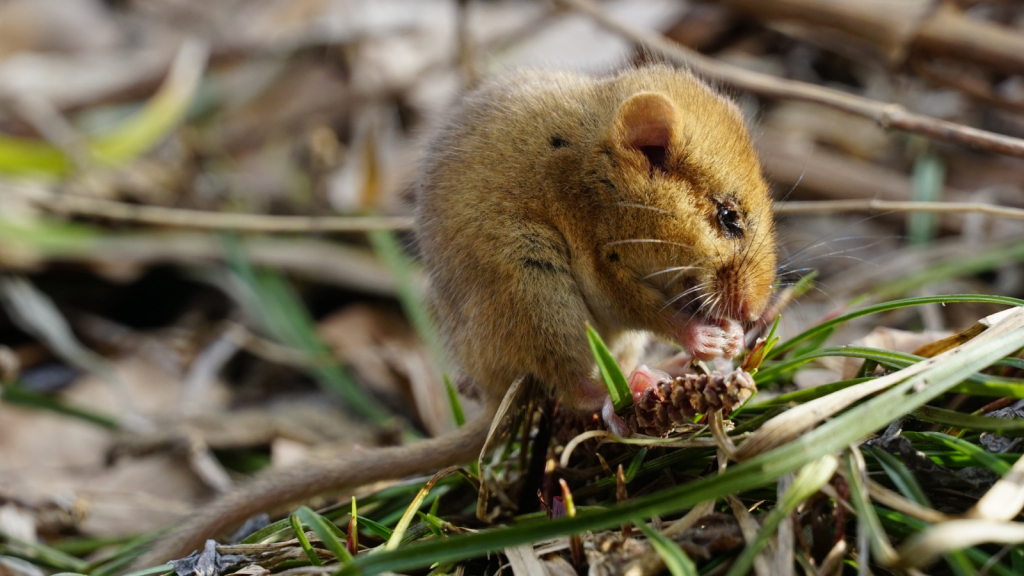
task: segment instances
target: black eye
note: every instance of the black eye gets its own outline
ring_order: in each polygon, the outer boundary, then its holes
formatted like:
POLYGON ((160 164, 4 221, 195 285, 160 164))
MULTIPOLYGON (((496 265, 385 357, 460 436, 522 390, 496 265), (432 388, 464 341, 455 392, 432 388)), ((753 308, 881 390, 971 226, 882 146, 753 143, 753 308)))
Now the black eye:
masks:
POLYGON ((732 201, 717 202, 717 219, 719 225, 727 237, 734 238, 742 237, 744 232, 741 216, 732 201))

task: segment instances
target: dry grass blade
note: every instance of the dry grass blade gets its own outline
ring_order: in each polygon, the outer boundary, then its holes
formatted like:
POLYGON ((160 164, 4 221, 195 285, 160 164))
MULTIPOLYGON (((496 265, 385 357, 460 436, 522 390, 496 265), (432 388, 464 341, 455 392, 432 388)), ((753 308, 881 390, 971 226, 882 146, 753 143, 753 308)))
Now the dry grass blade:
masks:
POLYGON ((947 515, 916 503, 872 480, 868 480, 867 485, 871 499, 876 502, 913 518, 932 523, 936 523, 951 520, 947 515))
POLYGON ((232 231, 262 233, 318 233, 360 232, 374 230, 406 230, 412 228, 412 217, 378 217, 372 216, 350 217, 315 217, 228 213, 149 206, 55 193, 38 188, 23 187, 12 190, 23 193, 27 199, 48 211, 56 214, 94 217, 117 221, 173 228, 200 230, 232 231))
POLYGON ((703 517, 713 512, 715 508, 715 502, 709 501, 697 505, 681 518, 675 521, 662 531, 667 536, 672 536, 677 534, 681 534, 693 526, 703 517))
POLYGON ((925 567, 946 552, 964 549, 984 543, 1017 544, 1024 542, 1024 524, 1009 522, 1002 522, 986 520, 954 520, 936 525, 908 539, 899 549, 899 566, 911 568, 925 567))
POLYGON ((1024 506, 1024 457, 1021 457, 1001 479, 997 481, 975 505, 965 513, 965 517, 973 519, 980 519, 996 521, 1009 521, 1015 518, 1024 506))
POLYGON ((533 546, 527 545, 507 548, 504 551, 509 561, 512 572, 514 576, 526 576, 541 575, 548 574, 542 562, 538 558, 533 546))
POLYGON ((768 421, 741 444, 735 454, 737 460, 743 461, 793 440, 802 433, 863 398, 884 390, 896 384, 946 362, 955 361, 956 356, 966 352, 967 346, 978 347, 1024 326, 1024 308, 1015 308, 999 313, 1001 321, 966 344, 954 348, 934 357, 917 363, 897 372, 844 389, 800 405, 768 421))

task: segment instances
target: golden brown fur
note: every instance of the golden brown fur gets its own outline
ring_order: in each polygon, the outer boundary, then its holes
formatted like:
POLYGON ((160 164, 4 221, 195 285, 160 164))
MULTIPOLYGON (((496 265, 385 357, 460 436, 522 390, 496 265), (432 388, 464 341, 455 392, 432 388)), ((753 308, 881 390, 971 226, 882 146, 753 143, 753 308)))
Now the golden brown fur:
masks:
POLYGON ((416 206, 420 248, 430 277, 432 303, 453 360, 479 388, 492 409, 465 429, 408 447, 375 450, 264 477, 213 504, 161 543, 147 561, 154 563, 185 554, 264 508, 323 492, 434 469, 472 459, 481 448, 495 406, 515 379, 526 373, 545 385, 563 404, 582 410, 598 410, 608 394, 593 381, 594 366, 583 328, 588 322, 615 346, 639 331, 648 331, 676 341, 700 358, 739 352, 739 321, 754 321, 766 305, 774 278, 775 250, 767 186, 736 107, 687 73, 664 67, 648 67, 601 79, 565 72, 523 71, 491 82, 467 96, 429 152, 416 206))
MULTIPOLYGON (((418 229, 423 257, 430 271, 437 315, 455 360, 487 396, 501 393, 519 375, 526 371, 554 389, 562 402, 583 409, 598 408, 605 395, 600 386, 587 386, 594 366, 583 328, 588 322, 612 342, 632 329, 650 331, 692 348, 692 327, 714 323, 691 315, 695 303, 715 319, 754 320, 766 305, 774 278, 775 248, 767 187, 745 128, 735 107, 687 73, 666 67, 650 67, 599 80, 572 73, 528 71, 492 82, 468 97, 442 137, 434 143, 417 206, 418 229), (718 223, 718 210, 724 201, 742 215, 743 236, 730 239, 718 223), (636 140, 664 143, 665 160, 655 167, 645 153, 630 146, 636 140), (673 297, 704 282, 708 286, 665 307, 673 297), (657 273, 665 269, 686 266, 698 269, 657 273)), ((713 356, 715 351, 697 350, 699 356, 713 356)))

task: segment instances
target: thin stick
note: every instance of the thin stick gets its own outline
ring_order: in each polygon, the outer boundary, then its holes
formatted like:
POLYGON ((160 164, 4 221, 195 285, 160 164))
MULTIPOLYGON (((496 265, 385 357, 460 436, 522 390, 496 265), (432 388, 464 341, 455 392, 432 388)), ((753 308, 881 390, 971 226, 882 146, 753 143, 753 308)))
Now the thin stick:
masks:
POLYGON ((33 191, 29 198, 47 211, 59 214, 94 217, 131 223, 199 230, 231 230, 245 232, 272 233, 359 232, 374 230, 410 230, 413 226, 413 219, 409 217, 377 217, 373 216, 351 217, 315 217, 228 213, 138 205, 85 197, 33 191))
POLYGON ((693 51, 658 34, 619 23, 590 0, 558 0, 563 4, 588 15, 602 25, 682 66, 689 68, 706 78, 763 96, 779 99, 817 103, 855 115, 872 119, 884 128, 902 130, 985 151, 1024 157, 1024 140, 994 133, 910 112, 900 105, 882 102, 820 86, 776 77, 718 61, 693 51))
MULTIPOLYGON (((138 205, 86 197, 59 194, 35 189, 31 190, 18 190, 24 197, 50 212, 63 215, 93 217, 132 223, 183 229, 267 233, 317 233, 361 232, 373 230, 412 230, 413 217, 354 217, 310 217, 228 213, 138 205)), ((997 217, 1024 220, 1024 209, 982 203, 889 201, 873 200, 796 201, 777 204, 773 209, 777 215, 823 214, 849 212, 891 212, 980 213, 997 217)))
POLYGON ((1024 220, 1024 209, 982 203, 960 202, 926 202, 870 200, 804 201, 785 202, 774 205, 774 213, 781 215, 823 214, 845 212, 921 212, 944 213, 982 213, 992 216, 1024 220))

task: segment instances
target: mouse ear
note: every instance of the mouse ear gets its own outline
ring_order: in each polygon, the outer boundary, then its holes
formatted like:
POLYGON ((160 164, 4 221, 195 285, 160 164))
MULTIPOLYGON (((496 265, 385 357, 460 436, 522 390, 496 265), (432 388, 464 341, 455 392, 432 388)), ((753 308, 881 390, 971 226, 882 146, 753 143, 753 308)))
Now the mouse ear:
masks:
POLYGON ((617 116, 616 129, 618 142, 624 148, 638 150, 646 156, 652 167, 666 170, 665 164, 672 137, 676 115, 675 107, 669 99, 662 94, 647 92, 643 92, 631 96, 620 106, 617 116))

